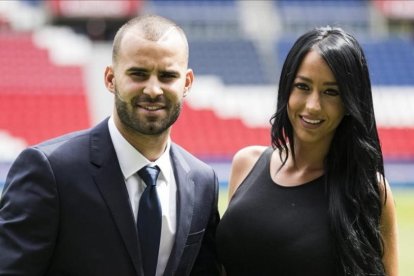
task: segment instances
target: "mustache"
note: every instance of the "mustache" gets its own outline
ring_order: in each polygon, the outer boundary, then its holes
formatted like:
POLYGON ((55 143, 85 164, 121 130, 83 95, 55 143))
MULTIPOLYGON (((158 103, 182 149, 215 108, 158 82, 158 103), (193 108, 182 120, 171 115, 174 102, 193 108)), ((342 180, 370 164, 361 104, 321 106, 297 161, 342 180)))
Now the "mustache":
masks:
POLYGON ((136 105, 140 103, 157 103, 166 104, 166 100, 164 96, 162 95, 158 95, 157 97, 153 98, 145 94, 141 94, 143 95, 136 96, 131 99, 131 103, 134 105, 136 105))
POLYGON ((139 95, 132 98, 130 101, 122 97, 118 91, 116 90, 115 96, 120 100, 125 103, 131 103, 132 105, 136 105, 140 103, 158 103, 165 104, 167 103, 166 99, 164 95, 158 95, 157 97, 153 98, 148 95, 144 94, 139 95))

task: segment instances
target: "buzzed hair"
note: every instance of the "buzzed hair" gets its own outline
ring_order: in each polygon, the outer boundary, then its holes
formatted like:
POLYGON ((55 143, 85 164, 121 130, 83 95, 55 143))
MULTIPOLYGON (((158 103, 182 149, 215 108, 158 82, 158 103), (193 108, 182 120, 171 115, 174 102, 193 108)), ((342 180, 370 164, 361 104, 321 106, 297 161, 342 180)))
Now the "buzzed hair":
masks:
POLYGON ((152 41, 158 41, 159 39, 173 28, 174 28, 178 31, 182 38, 186 48, 185 51, 186 55, 186 59, 188 60, 189 52, 188 42, 185 34, 182 28, 180 27, 174 22, 166 18, 156 15, 143 15, 131 19, 124 24, 117 32, 114 38, 113 44, 112 55, 112 61, 114 65, 115 65, 121 45, 122 40, 126 32, 132 28, 136 28, 142 31, 143 38, 152 41))

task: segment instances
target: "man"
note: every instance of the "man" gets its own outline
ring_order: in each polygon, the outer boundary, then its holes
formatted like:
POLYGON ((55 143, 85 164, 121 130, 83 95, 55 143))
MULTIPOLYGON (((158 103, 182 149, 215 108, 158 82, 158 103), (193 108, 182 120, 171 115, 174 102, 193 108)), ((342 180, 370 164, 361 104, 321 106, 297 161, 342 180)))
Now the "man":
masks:
POLYGON ((0 275, 65 275, 96 276, 133 275, 220 275, 214 245, 215 230, 219 219, 217 208, 217 178, 213 170, 170 140, 170 130, 180 113, 183 99, 190 90, 194 78, 192 70, 188 68, 188 44, 183 30, 167 19, 156 16, 145 16, 132 19, 119 30, 114 39, 112 65, 106 68, 104 81, 107 88, 116 97, 113 115, 92 129, 66 135, 27 149, 14 162, 7 178, 0 204, 0 275))

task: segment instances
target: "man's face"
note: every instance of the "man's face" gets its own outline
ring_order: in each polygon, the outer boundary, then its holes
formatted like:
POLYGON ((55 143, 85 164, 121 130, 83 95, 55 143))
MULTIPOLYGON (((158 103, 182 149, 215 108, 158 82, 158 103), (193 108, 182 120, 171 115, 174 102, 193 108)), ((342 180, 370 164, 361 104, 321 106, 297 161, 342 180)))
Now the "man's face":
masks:
POLYGON ((187 68, 187 49, 180 35, 176 30, 172 29, 169 33, 157 41, 150 41, 142 38, 139 31, 129 30, 123 38, 116 63, 113 67, 106 68, 106 80, 111 79, 113 86, 111 92, 115 93, 115 120, 120 122, 120 128, 130 133, 149 135, 159 135, 169 130, 170 126, 176 121, 180 113, 184 95, 191 86, 193 78, 193 72, 187 68))

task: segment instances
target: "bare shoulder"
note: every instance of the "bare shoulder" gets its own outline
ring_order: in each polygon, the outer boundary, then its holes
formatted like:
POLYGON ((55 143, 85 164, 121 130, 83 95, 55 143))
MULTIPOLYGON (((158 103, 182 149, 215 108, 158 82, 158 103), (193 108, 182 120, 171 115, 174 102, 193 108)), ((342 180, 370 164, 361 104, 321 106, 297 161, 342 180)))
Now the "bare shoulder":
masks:
POLYGON ((247 176, 261 155, 266 149, 266 146, 250 146, 243 148, 236 153, 233 158, 230 175, 229 184, 229 198, 230 200, 234 193, 242 182, 247 176))

